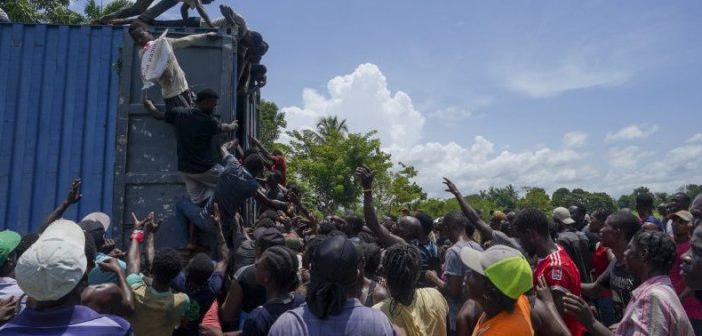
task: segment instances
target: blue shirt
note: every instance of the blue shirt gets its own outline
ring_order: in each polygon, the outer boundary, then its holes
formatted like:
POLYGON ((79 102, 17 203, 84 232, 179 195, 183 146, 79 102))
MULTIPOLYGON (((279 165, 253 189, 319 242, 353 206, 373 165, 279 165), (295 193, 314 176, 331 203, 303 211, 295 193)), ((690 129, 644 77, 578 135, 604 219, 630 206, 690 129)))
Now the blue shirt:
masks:
MULTIPOLYGON (((100 267, 96 267, 88 274, 88 281, 89 285, 94 285, 106 283, 111 283, 118 284, 118 278, 116 274, 112 272, 106 272, 101 270, 100 267)), ((102 262, 111 257, 99 251, 96 255, 95 264, 97 265, 102 262)), ((118 263, 121 269, 126 273, 127 264, 123 261, 118 259, 118 263)))
POLYGON ((256 195, 259 186, 257 181, 254 176, 245 169, 234 156, 230 154, 224 157, 225 166, 223 172, 221 173, 214 192, 214 196, 210 199, 201 212, 201 216, 208 220, 213 211, 213 203, 216 202, 219 206, 221 213, 223 226, 231 226, 234 220, 235 214, 248 198, 256 195))
POLYGON ((198 322, 203 317, 213 302, 220 293, 223 285, 223 274, 220 272, 213 272, 205 285, 193 291, 187 289, 185 284, 186 280, 185 274, 182 272, 171 282, 171 286, 175 291, 187 294, 191 301, 194 300, 198 305, 200 310, 198 322))
POLYGON ((664 232, 666 232, 666 227, 664 223, 663 223, 653 215, 650 215, 642 219, 642 224, 648 223, 652 223, 655 224, 659 231, 664 232))
POLYGON ((306 304, 302 304, 300 307, 283 313, 276 321, 271 328, 268 336, 292 336, 353 335, 391 336, 395 334, 387 317, 379 310, 363 306, 359 300, 355 299, 347 299, 344 309, 339 315, 333 316, 329 316, 323 320, 316 317, 310 310, 306 304))
POLYGON ((85 306, 79 305, 57 309, 37 310, 26 308, 12 320, 0 328, 0 335, 4 336, 23 335, 47 335, 88 336, 100 335, 107 336, 120 336, 133 335, 130 324, 122 318, 116 316, 100 314, 85 306))

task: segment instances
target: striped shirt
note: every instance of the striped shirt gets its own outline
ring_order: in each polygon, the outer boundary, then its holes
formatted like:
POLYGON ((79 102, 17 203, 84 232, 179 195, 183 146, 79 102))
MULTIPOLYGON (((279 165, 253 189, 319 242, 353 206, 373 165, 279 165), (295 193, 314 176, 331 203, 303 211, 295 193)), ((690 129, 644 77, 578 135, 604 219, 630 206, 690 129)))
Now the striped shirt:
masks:
POLYGON ((667 274, 650 278, 644 282, 633 291, 631 299, 625 310, 623 318, 614 334, 628 336, 659 335, 694 336, 694 331, 667 274))
POLYGON ((25 335, 53 335, 90 336, 98 335, 107 336, 122 336, 133 335, 130 324, 125 320, 119 317, 110 315, 102 315, 85 306, 79 305, 59 308, 57 309, 47 309, 39 311, 28 308, 24 310, 12 320, 0 328, 0 335, 4 336, 25 335))

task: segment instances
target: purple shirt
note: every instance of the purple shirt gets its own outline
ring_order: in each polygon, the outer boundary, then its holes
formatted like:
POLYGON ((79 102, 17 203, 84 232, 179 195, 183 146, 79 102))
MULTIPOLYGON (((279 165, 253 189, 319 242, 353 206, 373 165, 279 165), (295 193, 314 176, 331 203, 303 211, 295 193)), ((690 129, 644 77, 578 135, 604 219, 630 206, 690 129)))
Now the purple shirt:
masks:
POLYGON ((635 336, 665 336, 669 335, 684 336, 694 336, 694 332, 680 301, 672 286, 670 279, 667 275, 651 277, 636 288, 632 293, 632 297, 627 306, 622 319, 615 333, 616 335, 635 336))
POLYGON ((306 304, 302 304, 300 307, 283 313, 276 321, 271 328, 268 336, 304 336, 341 335, 359 335, 392 336, 394 332, 386 316, 379 310, 363 306, 359 300, 355 299, 347 299, 344 309, 339 315, 333 316, 329 316, 323 320, 316 317, 310 310, 306 304))
POLYGON ((50 309, 39 311, 28 308, 25 309, 12 320, 0 328, 0 335, 4 336, 23 335, 42 335, 91 336, 97 335, 112 336, 125 336, 133 334, 129 322, 119 317, 110 315, 102 315, 85 306, 79 305, 55 309, 50 309))

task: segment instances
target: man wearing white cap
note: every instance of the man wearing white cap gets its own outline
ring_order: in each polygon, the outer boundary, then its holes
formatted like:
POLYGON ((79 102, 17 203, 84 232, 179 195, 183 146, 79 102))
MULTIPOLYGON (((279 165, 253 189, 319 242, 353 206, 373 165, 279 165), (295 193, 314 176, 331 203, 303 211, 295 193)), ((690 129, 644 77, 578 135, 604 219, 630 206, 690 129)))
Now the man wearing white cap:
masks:
POLYGON ((591 276, 590 272, 592 268, 592 253, 589 248, 589 240, 586 235, 576 228, 576 221, 572 219, 570 211, 563 207, 559 207, 553 210, 553 219, 558 229, 557 243, 563 247, 577 266, 581 277, 581 281, 587 283, 591 282, 591 276))
POLYGON ((68 220, 61 219, 52 223, 41 235, 37 241, 19 258, 15 270, 18 285, 28 296, 27 308, 7 324, 0 328, 0 335, 132 335, 131 325, 120 317, 99 314, 88 307, 80 305, 81 299, 80 293, 87 285, 87 261, 85 253, 85 234, 77 224, 68 220))

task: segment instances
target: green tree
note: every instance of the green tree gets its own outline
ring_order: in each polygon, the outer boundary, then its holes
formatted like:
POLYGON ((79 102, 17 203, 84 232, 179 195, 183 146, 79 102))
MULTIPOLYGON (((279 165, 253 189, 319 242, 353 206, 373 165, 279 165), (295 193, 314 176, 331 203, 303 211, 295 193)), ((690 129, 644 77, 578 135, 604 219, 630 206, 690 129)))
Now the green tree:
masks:
POLYGON ((520 208, 531 208, 538 209, 547 213, 553 209, 548 195, 543 188, 535 187, 525 187, 526 192, 524 197, 519 200, 518 204, 520 208))
POLYGON ((486 198, 492 202, 496 207, 490 210, 496 210, 498 207, 500 211, 505 208, 515 209, 519 200, 519 195, 517 191, 514 186, 510 184, 504 187, 491 187, 487 190, 482 190, 479 194, 481 198, 486 198))
POLYGON ((621 209, 627 208, 632 209, 635 207, 635 202, 631 195, 622 195, 618 198, 617 202, 617 206, 621 209))
POLYGON ((389 154, 383 152, 380 148, 380 140, 375 136, 375 132, 343 134, 339 128, 325 128, 325 125, 320 125, 316 132, 307 130, 288 132, 292 139, 289 146, 290 150, 288 154, 289 164, 289 174, 292 180, 305 181, 309 184, 314 201, 313 205, 323 213, 328 215, 336 213, 340 208, 352 209, 358 206, 361 193, 361 187, 354 179, 353 174, 356 167, 364 164, 370 167, 375 173, 375 182, 378 187, 375 197, 381 197, 392 185, 393 178, 388 172, 392 165, 389 154), (327 134, 322 139, 319 134, 327 134))
POLYGON ((348 133, 348 130, 345 119, 340 121, 338 120, 337 116, 328 116, 320 119, 316 126, 317 128, 317 133, 321 140, 322 139, 337 134, 343 137, 348 133))
POLYGON ((569 189, 565 188, 559 188, 552 194, 551 203, 553 207, 568 207, 573 203, 571 193, 569 189))
POLYGON ((418 174, 417 170, 412 166, 406 165, 401 162, 399 164, 401 168, 398 172, 388 172, 388 178, 381 178, 376 184, 376 193, 377 205, 380 213, 398 213, 401 208, 416 209, 422 200, 426 200, 426 194, 419 185, 412 181, 418 174))
POLYGON ((260 125, 258 134, 258 138, 266 148, 273 148, 275 142, 279 137, 282 129, 287 128, 287 123, 285 119, 285 112, 280 112, 278 107, 275 103, 264 100, 262 100, 259 106, 260 125))
POLYGON ((85 15, 84 19, 85 23, 89 23, 99 19, 99 18, 103 16, 117 11, 128 7, 132 5, 132 1, 126 0, 114 0, 106 4, 102 5, 98 5, 96 0, 88 0, 84 9, 84 13, 85 15))
POLYGON ((685 192, 691 199, 693 199, 698 195, 702 193, 702 185, 693 184, 690 184, 682 186, 678 189, 680 193, 681 192, 685 192))

